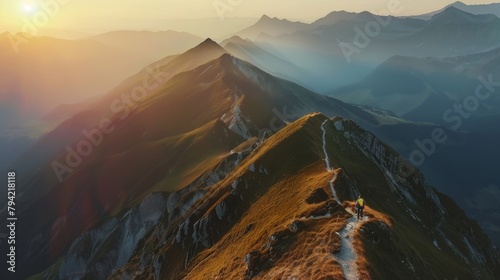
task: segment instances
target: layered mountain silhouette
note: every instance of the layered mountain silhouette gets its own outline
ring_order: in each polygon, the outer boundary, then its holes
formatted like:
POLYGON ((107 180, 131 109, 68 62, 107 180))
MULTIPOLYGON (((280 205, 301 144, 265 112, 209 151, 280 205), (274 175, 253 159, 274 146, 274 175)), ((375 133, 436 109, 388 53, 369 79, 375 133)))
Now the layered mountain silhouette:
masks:
POLYGON ((494 279, 499 260, 487 236, 448 198, 427 185, 422 175, 416 171, 393 150, 359 125, 397 143, 394 129, 404 123, 410 139, 413 127, 428 133, 436 126, 407 122, 380 110, 350 105, 329 97, 322 96, 292 82, 273 76, 234 56, 209 38, 182 55, 168 57, 149 66, 65 121, 38 141, 31 151, 40 151, 26 166, 19 199, 19 270, 22 277, 35 276, 47 279, 87 278, 98 279, 135 277, 177 279, 184 277, 192 279, 222 278, 311 277, 315 278, 340 277, 402 278, 417 275, 421 278, 453 278, 457 274, 478 279, 494 279), (347 210, 359 193, 368 200, 367 219, 355 222, 347 210), (140 87, 147 90, 137 96, 140 87))
POLYGON ((308 24, 300 22, 293 22, 286 19, 281 19, 275 18, 277 17, 272 18, 264 14, 255 24, 240 31, 235 34, 236 35, 243 38, 252 40, 255 39, 263 33, 271 36, 275 36, 294 32, 300 30, 308 28, 308 24))
POLYGON ((497 32, 500 28, 500 18, 494 15, 474 15, 463 11, 454 7, 450 7, 442 12, 432 17, 428 22, 427 26, 410 38, 414 39, 408 41, 417 44, 418 49, 427 51, 427 55, 459 55, 477 53, 491 49, 499 46, 500 37, 497 32))
POLYGON ((423 19, 425 20, 429 19, 436 14, 437 14, 450 7, 453 7, 461 10, 471 14, 479 15, 483 15, 492 14, 500 17, 500 4, 498 3, 485 4, 473 5, 469 5, 459 1, 457 1, 440 10, 422 15, 417 16, 413 16, 413 18, 423 19))
POLYGON ((375 15, 368 12, 357 13, 339 12, 333 12, 307 26, 296 30, 274 35, 263 33, 254 39, 254 42, 267 51, 315 74, 313 77, 294 75, 294 79, 318 92, 327 92, 339 87, 358 82, 364 78, 380 64, 394 55, 423 57, 450 56, 467 55, 490 51, 500 46, 500 39, 498 30, 500 26, 500 19, 494 15, 477 15, 466 12, 451 6, 436 14, 426 21, 418 19, 375 15))
MULTIPOLYGON (((478 86, 482 86, 486 91, 495 90, 496 80, 500 73, 497 65, 499 60, 500 48, 490 51, 476 54, 461 56, 417 58, 413 57, 395 56, 389 59, 378 67, 366 78, 360 83, 334 91, 331 95, 351 103, 356 103, 389 110, 406 119, 417 121, 452 125, 443 118, 443 114, 447 109, 452 108, 455 103, 460 103, 469 96, 474 95, 478 86), (487 88, 488 82, 493 85, 487 88), (390 83, 386 82, 392 79, 390 83)), ((497 112, 500 107, 500 102, 495 94, 486 94, 488 100, 487 104, 482 104, 474 111, 477 116, 497 112)))

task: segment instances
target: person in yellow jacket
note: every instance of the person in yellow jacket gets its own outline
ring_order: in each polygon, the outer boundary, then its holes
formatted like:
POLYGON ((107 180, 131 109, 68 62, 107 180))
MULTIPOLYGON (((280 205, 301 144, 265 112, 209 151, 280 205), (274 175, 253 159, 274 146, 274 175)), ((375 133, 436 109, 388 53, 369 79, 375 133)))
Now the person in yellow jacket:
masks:
POLYGON ((363 217, 363 210, 366 204, 363 198, 359 195, 357 200, 356 203, 356 208, 357 218, 359 219, 363 217))

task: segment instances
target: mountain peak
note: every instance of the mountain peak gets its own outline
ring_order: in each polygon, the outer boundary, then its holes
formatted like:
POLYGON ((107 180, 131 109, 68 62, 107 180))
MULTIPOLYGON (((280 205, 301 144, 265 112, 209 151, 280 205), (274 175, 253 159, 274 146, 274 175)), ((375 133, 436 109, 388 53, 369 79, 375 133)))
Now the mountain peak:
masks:
POLYGON ((193 48, 187 51, 187 53, 190 53, 204 51, 217 51, 221 53, 221 54, 226 52, 224 48, 210 38, 208 38, 193 48))
POLYGON ((272 18, 265 14, 263 15, 262 16, 259 20, 260 21, 271 21, 272 19, 272 18))
POLYGON ((231 43, 240 44, 245 44, 249 43, 249 41, 244 39, 237 35, 235 35, 231 37, 230 38, 225 40, 222 44, 224 47, 227 44, 231 43))
POLYGON ((460 1, 457 1, 453 3, 452 2, 451 6, 468 6, 466 4, 460 1))
POLYGON ((441 12, 437 14, 432 17, 432 20, 438 19, 438 18, 451 20, 452 19, 463 19, 467 17, 468 15, 471 16, 475 16, 472 14, 470 14, 460 9, 453 5, 446 7, 442 12, 441 12))
POLYGON ((258 37, 263 33, 267 34, 271 36, 278 36, 287 33, 292 33, 296 31, 301 30, 308 28, 309 24, 304 23, 299 21, 291 21, 285 18, 281 19, 274 17, 272 18, 264 14, 256 23, 236 33, 243 38, 247 38, 252 40, 258 37))
POLYGON ((360 15, 360 13, 348 12, 343 10, 341 11, 333 11, 329 13, 325 16, 319 19, 312 23, 312 25, 316 26, 327 25, 332 25, 344 20, 348 20, 360 15))
POLYGON ((206 38, 200 45, 218 45, 217 43, 210 38, 206 38))
POLYGON ((313 119, 317 119, 324 120, 328 118, 327 116, 320 112, 315 112, 308 114, 303 117, 306 120, 313 119))
POLYGON ((450 23, 469 23, 486 22, 491 20, 497 16, 491 15, 475 15, 462 10, 454 4, 449 6, 440 13, 436 14, 431 18, 431 22, 450 23))
POLYGON ((262 15, 260 19, 254 24, 257 25, 263 24, 261 25, 267 25, 271 24, 277 20, 279 20, 275 17, 276 18, 271 18, 271 17, 265 14, 263 15, 262 15))
POLYGON ((277 17, 271 17, 265 14, 259 19, 260 20, 256 23, 263 23, 267 24, 279 22, 286 23, 293 23, 293 22, 285 18, 281 19, 277 17))
POLYGON ((442 13, 465 13, 465 12, 456 7, 452 5, 445 9, 442 13))
POLYGON ((359 15, 364 16, 374 16, 374 14, 368 11, 363 11, 359 13, 359 15))

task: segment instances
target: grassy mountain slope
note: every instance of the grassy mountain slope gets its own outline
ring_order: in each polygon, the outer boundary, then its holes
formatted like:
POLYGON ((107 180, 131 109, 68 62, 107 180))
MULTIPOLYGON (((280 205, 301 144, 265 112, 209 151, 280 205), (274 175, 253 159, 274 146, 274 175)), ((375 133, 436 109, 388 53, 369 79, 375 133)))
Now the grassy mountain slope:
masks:
POLYGON ((214 278, 279 279, 290 277, 312 277, 316 279, 328 279, 346 276, 339 261, 342 239, 338 234, 351 215, 344 209, 359 191, 369 202, 368 219, 361 222, 351 236, 357 255, 356 263, 360 279, 419 278, 452 278, 458 275, 476 279, 493 279, 493 269, 498 268, 498 260, 486 236, 475 223, 467 219, 451 201, 425 184, 420 174, 407 178, 400 177, 397 172, 396 156, 393 151, 351 122, 338 119, 333 123, 321 115, 310 115, 295 122, 268 139, 256 149, 231 173, 220 181, 206 188, 204 196, 177 220, 163 219, 150 234, 128 263, 110 278, 117 279, 130 275, 145 278, 155 276, 167 279, 210 279, 214 278), (324 133, 333 169, 327 171, 322 151, 324 133), (344 205, 338 204, 328 185, 333 176, 333 188, 344 205), (158 248, 157 243, 166 244, 158 248))

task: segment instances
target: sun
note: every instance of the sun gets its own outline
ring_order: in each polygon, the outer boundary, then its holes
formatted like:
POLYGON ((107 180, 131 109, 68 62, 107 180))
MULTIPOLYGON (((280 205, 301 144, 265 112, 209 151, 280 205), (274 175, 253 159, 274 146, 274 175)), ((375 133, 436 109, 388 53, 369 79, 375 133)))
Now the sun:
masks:
POLYGON ((23 13, 30 14, 36 11, 37 9, 37 5, 35 3, 29 2, 23 2, 25 3, 21 3, 21 11, 22 9, 23 13))

